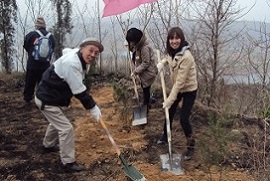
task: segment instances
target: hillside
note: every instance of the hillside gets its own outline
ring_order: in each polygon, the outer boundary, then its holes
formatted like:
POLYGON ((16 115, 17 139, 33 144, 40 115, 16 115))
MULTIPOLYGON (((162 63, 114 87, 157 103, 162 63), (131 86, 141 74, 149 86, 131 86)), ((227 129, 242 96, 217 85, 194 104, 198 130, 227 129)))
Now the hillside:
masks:
MULTIPOLYGON (((211 126, 208 122, 208 113, 212 113, 216 111, 197 104, 193 110, 192 121, 198 142, 195 154, 192 160, 182 162, 183 175, 175 175, 169 172, 161 171, 159 156, 168 152, 167 145, 160 146, 156 144, 162 130, 164 116, 164 112, 162 108, 162 93, 156 88, 154 97, 158 100, 153 104, 148 116, 148 123, 143 126, 131 127, 131 120, 132 111, 125 108, 123 104, 114 100, 117 96, 111 84, 112 79, 104 78, 102 80, 97 78, 92 86, 91 93, 101 109, 104 121, 128 162, 132 163, 149 181, 167 181, 184 180, 188 181, 199 180, 236 180, 240 181, 255 180, 255 175, 249 171, 252 165, 250 158, 243 156, 248 156, 252 147, 248 145, 250 136, 256 133, 256 130, 261 130, 258 124, 254 124, 247 120, 245 124, 241 118, 227 122, 226 126, 221 128, 220 133, 225 131, 224 138, 233 130, 240 140, 228 143, 227 151, 230 153, 222 156, 223 150, 215 150, 218 146, 212 136, 208 134, 211 126), (215 162, 219 156, 223 157, 221 162, 215 162), (204 143, 208 149, 203 149, 202 143, 204 143), (205 154, 203 150, 209 151, 205 154)), ((121 168, 121 163, 117 156, 115 151, 100 124, 95 122, 88 111, 87 113, 76 99, 72 100, 72 105, 65 111, 75 127, 76 139, 76 153, 77 161, 86 166, 87 170, 79 173, 67 173, 63 171, 60 165, 59 154, 55 153, 45 154, 41 151, 42 141, 48 123, 34 104, 26 109, 23 105, 22 97, 23 83, 17 79, 2 76, 0 80, 0 108, 1 113, 0 130, 1 149, 0 154, 0 180, 68 180, 72 181, 81 180, 102 181, 100 180, 112 181, 116 180, 121 181, 129 180, 125 175, 121 168)), ((172 138, 173 151, 180 154, 185 151, 185 140, 178 121, 174 121, 172 138)), ((114 81, 126 82, 115 78, 114 81)))

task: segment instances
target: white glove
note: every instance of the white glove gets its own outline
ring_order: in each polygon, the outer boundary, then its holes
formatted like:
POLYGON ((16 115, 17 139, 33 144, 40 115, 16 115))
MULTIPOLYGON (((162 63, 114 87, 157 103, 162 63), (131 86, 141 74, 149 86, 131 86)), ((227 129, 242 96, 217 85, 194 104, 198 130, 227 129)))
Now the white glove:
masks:
POLYGON ((172 107, 168 105, 166 101, 164 103, 163 101, 163 106, 164 110, 166 108, 170 109, 168 108, 172 107))
POLYGON ((130 76, 132 77, 130 78, 135 78, 135 73, 132 72, 130 76))
POLYGON ((164 64, 160 62, 156 65, 159 73, 161 70, 163 70, 164 66, 164 64))
POLYGON ((92 117, 93 115, 96 120, 98 122, 101 116, 101 112, 98 106, 96 105, 91 109, 90 108, 90 112, 92 115, 92 117))

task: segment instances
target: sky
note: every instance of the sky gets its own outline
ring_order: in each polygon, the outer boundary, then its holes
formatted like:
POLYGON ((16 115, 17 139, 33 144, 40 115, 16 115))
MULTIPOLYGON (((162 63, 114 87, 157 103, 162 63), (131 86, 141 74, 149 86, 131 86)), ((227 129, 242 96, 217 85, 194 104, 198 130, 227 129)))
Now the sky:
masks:
POLYGON ((241 20, 259 21, 270 23, 270 0, 236 0, 238 1, 237 4, 242 8, 246 8, 245 12, 246 11, 251 8, 254 3, 256 2, 256 4, 249 13, 245 15, 241 20), (267 3, 268 1, 268 5, 267 3))
MULTIPOLYGON (((248 9, 250 9, 255 2, 256 4, 248 14, 247 14, 242 18, 240 20, 259 21, 270 23, 270 0, 237 0, 237 6, 239 6, 241 8, 245 8, 244 12, 248 11, 248 9), (268 1, 268 5, 267 3, 268 1)), ((19 0, 21 1, 17 1, 17 2, 19 6, 22 10, 26 8, 26 7, 23 0, 19 0)), ((86 0, 87 1, 89 2, 89 6, 90 8, 92 4, 94 6, 95 4, 98 0, 86 0)), ((103 0, 99 0, 100 3, 101 11, 100 9, 101 15, 103 12, 104 4, 103 0)), ((81 2, 85 2, 85 0, 84 0, 77 0, 81 2)))
MULTIPOLYGON (((240 6, 240 8, 244 8, 245 10, 242 12, 247 12, 255 3, 255 6, 242 18, 240 20, 259 21, 270 23, 270 0, 237 0, 237 5, 235 6, 240 6), (268 1, 268 5, 267 3, 268 1)), ((100 0, 101 14, 104 6, 104 4, 103 0, 100 0)), ((98 0, 89 0, 89 2, 95 2, 98 0)))
MULTIPOLYGON (((270 0, 237 0, 237 5, 235 6, 240 6, 240 8, 244 8, 246 9, 242 12, 247 12, 255 3, 255 6, 242 18, 240 20, 259 21, 270 23, 270 0), (268 1, 268 5, 267 3, 268 1)), ((100 0, 101 14, 104 6, 104 4, 103 0, 100 0)), ((98 0, 89 0, 89 2, 95 2, 98 0)))

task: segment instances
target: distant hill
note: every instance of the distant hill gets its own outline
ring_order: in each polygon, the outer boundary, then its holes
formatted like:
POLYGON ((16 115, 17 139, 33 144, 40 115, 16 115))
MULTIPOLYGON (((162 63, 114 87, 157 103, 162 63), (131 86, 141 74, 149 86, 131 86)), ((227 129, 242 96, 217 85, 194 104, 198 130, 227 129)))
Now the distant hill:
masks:
MULTIPOLYGON (((105 46, 105 50, 103 54, 104 60, 113 56, 112 52, 112 48, 115 42, 113 40, 114 35, 113 34, 113 30, 115 31, 116 43, 118 50, 119 58, 125 54, 126 50, 124 47, 124 42, 125 38, 122 31, 120 26, 116 21, 115 27, 113 27, 111 22, 109 18, 104 18, 106 19, 101 19, 101 26, 102 36, 106 36, 102 38, 102 42, 105 46)), ((77 22, 73 29, 72 34, 67 36, 67 42, 64 46, 69 48, 76 47, 80 44, 80 42, 88 36, 93 36, 98 37, 98 25, 92 22, 86 25, 79 22, 77 22), (86 26, 87 30, 84 28, 86 26), (86 35, 86 31, 87 33, 89 35, 86 35)), ((243 29, 243 30, 256 39, 260 36, 259 32, 254 31, 255 29, 259 30, 261 25, 265 26, 267 32, 270 32, 270 23, 261 24, 261 22, 247 21, 236 21, 232 26, 231 32, 237 32, 243 29)), ((17 31, 17 37, 15 37, 15 46, 18 51, 18 57, 21 57, 23 49, 22 48, 22 44, 24 36, 23 36, 20 27, 17 31)), ((189 27, 194 26, 194 21, 181 21, 187 35, 189 32, 189 27)), ((135 18, 133 24, 129 27, 136 27, 140 28, 135 18)), ((149 23, 148 27, 157 28, 149 23)), ((236 44, 231 46, 238 46, 236 44)), ((49 24, 48 27, 52 27, 49 24)), ((1 38, 1 33, 0 36, 1 38)))

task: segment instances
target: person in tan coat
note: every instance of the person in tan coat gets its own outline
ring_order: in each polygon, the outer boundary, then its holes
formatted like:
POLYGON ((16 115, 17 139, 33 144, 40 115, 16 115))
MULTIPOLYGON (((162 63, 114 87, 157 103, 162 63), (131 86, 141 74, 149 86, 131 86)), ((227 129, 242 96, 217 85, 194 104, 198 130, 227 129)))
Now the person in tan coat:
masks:
MULTIPOLYGON (((195 141, 194 139, 192 127, 189 119, 191 112, 196 96, 198 85, 197 79, 196 64, 194 59, 189 49, 188 43, 185 39, 184 33, 180 27, 174 27, 169 30, 167 38, 166 49, 168 56, 156 65, 160 72, 164 67, 164 65, 168 65, 170 69, 170 74, 173 84, 172 88, 169 95, 167 99, 163 104, 163 108, 169 108, 169 117, 172 128, 173 119, 180 101, 182 101, 182 106, 180 114, 180 122, 187 140, 187 150, 184 155, 184 157, 186 160, 190 159, 194 152, 195 141)), ((165 121, 163 130, 163 134, 157 143, 160 144, 167 142, 167 138, 166 121, 165 121)))
POLYGON ((138 75, 140 79, 141 83, 141 88, 142 86, 144 96, 144 100, 143 104, 146 105, 149 110, 150 106, 150 93, 151 85, 153 84, 158 73, 157 66, 156 68, 157 63, 157 59, 154 52, 147 39, 142 31, 136 28, 132 28, 127 31, 126 38, 128 45, 130 51, 133 52, 132 56, 132 60, 134 64, 134 70, 131 74, 131 76, 135 76, 138 75))

